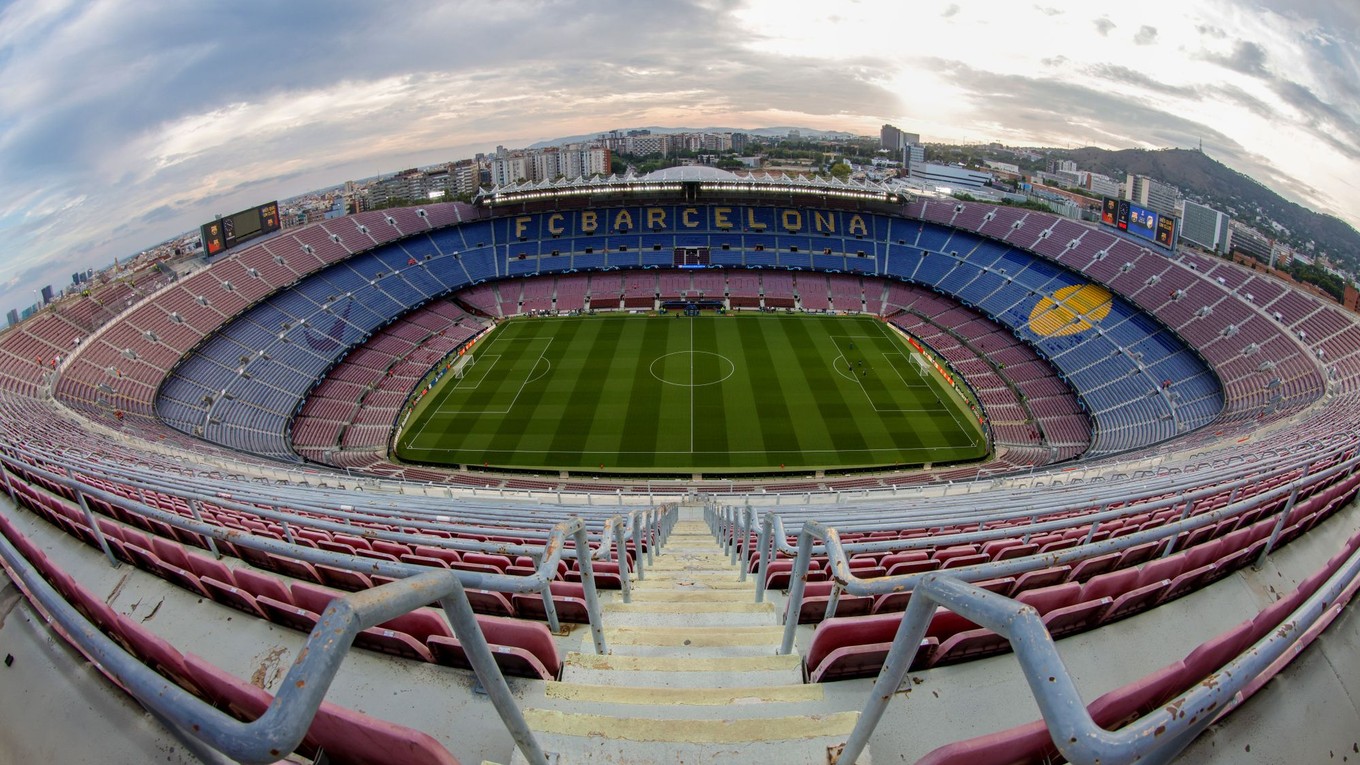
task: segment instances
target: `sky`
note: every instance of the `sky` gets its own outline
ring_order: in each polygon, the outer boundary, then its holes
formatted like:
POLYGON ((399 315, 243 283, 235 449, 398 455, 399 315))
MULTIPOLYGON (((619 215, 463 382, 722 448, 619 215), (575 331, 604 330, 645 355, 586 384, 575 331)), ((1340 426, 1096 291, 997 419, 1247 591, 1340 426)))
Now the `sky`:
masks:
POLYGON ((35 288, 68 285, 72 272, 126 258, 221 214, 355 179, 557 137, 648 125, 752 128, 787 125, 875 135, 885 121, 932 142, 1000 142, 1011 145, 1156 149, 1194 146, 1299 202, 1360 226, 1360 3, 1351 0, 1145 0, 1134 3, 896 0, 510 0, 400 4, 333 0, 178 2, 160 0, 0 0, 0 311, 33 303, 35 288))

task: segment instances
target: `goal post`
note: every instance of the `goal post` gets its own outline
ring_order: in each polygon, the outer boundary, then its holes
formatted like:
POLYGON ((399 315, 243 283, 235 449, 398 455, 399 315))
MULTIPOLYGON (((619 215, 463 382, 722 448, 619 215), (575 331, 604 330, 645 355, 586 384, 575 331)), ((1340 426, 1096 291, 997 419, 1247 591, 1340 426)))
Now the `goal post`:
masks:
POLYGON ((910 353, 911 360, 923 379, 928 378, 930 373, 930 366, 927 362, 923 353, 910 353))
POLYGON ((475 361, 475 356, 472 352, 459 357, 450 370, 451 373, 455 379, 461 379, 464 375, 465 369, 474 365, 475 361))

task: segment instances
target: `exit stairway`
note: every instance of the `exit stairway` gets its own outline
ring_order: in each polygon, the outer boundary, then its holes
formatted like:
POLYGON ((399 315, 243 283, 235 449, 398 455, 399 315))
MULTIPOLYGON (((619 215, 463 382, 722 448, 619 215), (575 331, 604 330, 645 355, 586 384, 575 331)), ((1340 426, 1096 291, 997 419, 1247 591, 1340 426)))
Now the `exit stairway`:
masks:
MULTIPOLYGON (((702 509, 687 507, 663 548, 633 587, 630 604, 616 600, 603 605, 609 655, 595 655, 587 631, 580 650, 568 653, 560 682, 545 684, 543 697, 527 701, 523 712, 540 745, 558 765, 597 763, 692 763, 727 762, 828 763, 828 749, 846 741, 859 712, 827 710, 821 685, 804 684, 799 654, 776 655, 782 632, 773 603, 754 603, 754 581, 738 581, 739 572, 700 517, 702 509)), ((525 762, 517 750, 512 763, 525 762)), ((858 762, 870 762, 867 753, 858 762)))

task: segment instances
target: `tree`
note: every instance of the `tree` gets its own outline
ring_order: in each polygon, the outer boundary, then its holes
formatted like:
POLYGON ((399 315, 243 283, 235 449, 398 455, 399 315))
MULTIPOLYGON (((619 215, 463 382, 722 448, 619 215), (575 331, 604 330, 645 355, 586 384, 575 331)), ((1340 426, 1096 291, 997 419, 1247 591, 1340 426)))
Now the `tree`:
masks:
POLYGON ((852 172, 852 168, 844 162, 840 162, 831 166, 829 170, 830 174, 836 179, 842 181, 846 181, 850 176, 852 172))

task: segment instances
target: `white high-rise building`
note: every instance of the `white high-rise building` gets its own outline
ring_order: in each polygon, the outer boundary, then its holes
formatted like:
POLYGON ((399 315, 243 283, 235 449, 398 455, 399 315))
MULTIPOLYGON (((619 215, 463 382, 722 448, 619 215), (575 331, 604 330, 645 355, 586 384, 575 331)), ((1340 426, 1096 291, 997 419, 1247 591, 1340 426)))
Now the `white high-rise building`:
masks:
POLYGON ((1151 211, 1168 216, 1175 216, 1181 193, 1176 187, 1157 181, 1147 176, 1128 174, 1124 190, 1124 198, 1151 211))
POLYGON ((506 186, 530 178, 531 169, 529 163, 523 155, 497 157, 491 164, 491 181, 494 186, 506 186))
POLYGON ((1230 217, 1224 213, 1200 204, 1185 200, 1180 233, 1181 239, 1191 242, 1205 249, 1221 254, 1227 254, 1231 247, 1231 236, 1230 217))
POLYGON ((560 152, 554 148, 550 148, 531 154, 532 168, 531 180, 537 181, 544 180, 553 180, 562 175, 560 165, 560 152))

